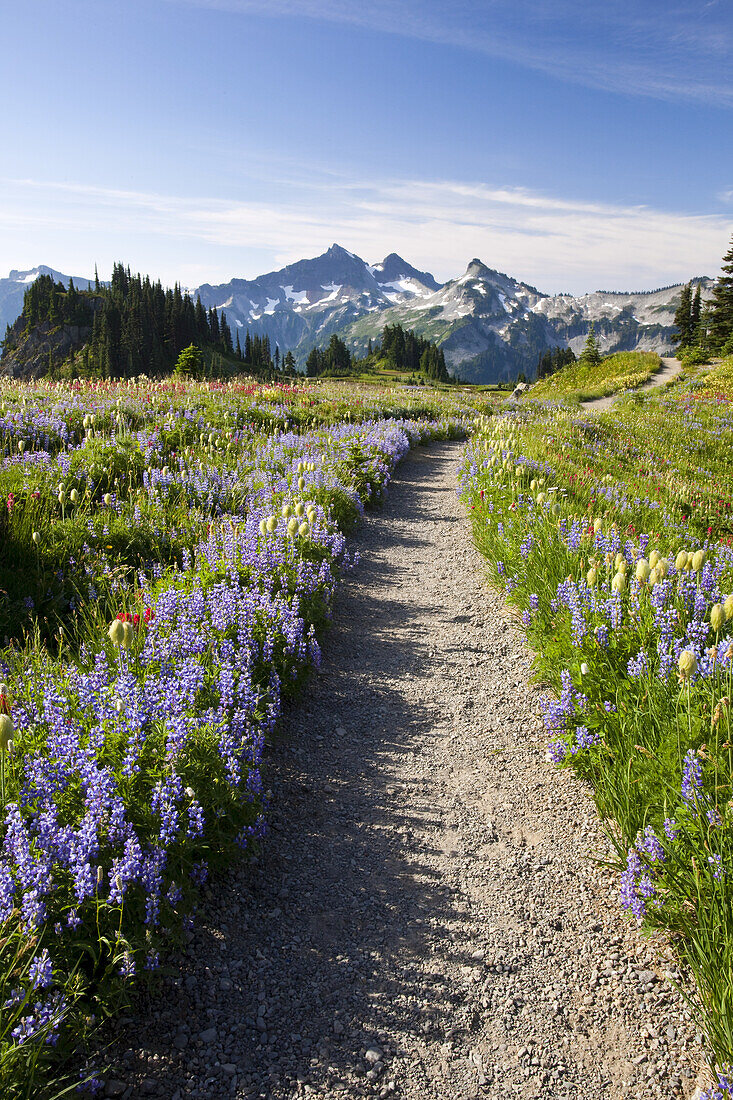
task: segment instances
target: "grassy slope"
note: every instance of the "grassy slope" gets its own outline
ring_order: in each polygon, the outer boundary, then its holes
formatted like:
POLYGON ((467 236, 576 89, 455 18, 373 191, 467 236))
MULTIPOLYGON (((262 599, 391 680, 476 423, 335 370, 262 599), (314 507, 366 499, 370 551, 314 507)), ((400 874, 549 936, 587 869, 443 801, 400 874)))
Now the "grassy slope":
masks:
POLYGON ((564 368, 548 378, 538 381, 527 396, 539 400, 564 400, 579 401, 602 397, 638 387, 662 367, 660 357, 655 353, 633 352, 620 352, 605 358, 597 367, 579 361, 564 368))

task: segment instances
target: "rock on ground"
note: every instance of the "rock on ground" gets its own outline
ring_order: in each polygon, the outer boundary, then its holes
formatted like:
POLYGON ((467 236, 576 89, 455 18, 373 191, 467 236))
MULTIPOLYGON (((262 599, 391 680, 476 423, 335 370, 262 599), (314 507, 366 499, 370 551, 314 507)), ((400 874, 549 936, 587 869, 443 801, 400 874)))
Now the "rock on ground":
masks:
POLYGON ((370 514, 352 542, 362 561, 340 590, 322 665, 301 702, 287 712, 283 732, 269 753, 268 782, 274 792, 270 834, 258 863, 244 864, 208 890, 203 923, 158 995, 120 1027, 112 1076, 127 1096, 260 1098, 398 1096, 410 1100, 461 1100, 472 1097, 570 1098, 671 1097, 691 1094, 700 1052, 686 1009, 669 984, 671 957, 642 941, 617 904, 617 880, 588 858, 604 844, 592 801, 580 781, 546 763, 538 690, 529 685, 529 654, 500 596, 488 588, 456 491, 457 445, 436 445, 415 452, 399 469, 384 508, 370 514))

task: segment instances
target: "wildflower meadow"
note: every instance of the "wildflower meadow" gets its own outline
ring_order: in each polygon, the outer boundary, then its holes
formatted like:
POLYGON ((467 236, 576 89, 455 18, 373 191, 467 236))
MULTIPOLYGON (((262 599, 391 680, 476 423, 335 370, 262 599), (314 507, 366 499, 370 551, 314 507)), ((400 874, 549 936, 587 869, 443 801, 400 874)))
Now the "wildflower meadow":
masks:
POLYGON ((345 537, 365 507, 379 502, 400 459, 418 441, 462 437, 471 410, 466 399, 364 388, 356 393, 335 385, 208 384, 140 379, 123 383, 4 384, 0 409, 0 635, 5 641, 0 667, 0 1087, 3 1097, 52 1096, 80 1085, 68 1072, 92 1028, 126 1002, 131 982, 154 969, 195 920, 197 897, 208 876, 243 851, 254 851, 268 824, 261 769, 264 747, 275 732, 281 707, 319 662, 319 639, 328 621, 337 577, 351 564, 345 537))

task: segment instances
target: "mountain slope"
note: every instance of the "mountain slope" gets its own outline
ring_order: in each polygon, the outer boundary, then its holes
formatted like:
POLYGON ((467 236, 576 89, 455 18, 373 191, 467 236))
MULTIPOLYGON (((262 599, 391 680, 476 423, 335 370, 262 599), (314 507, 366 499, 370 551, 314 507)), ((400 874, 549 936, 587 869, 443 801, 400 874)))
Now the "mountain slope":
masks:
POLYGON ((224 309, 233 331, 249 327, 252 333, 269 336, 271 343, 292 350, 302 364, 313 345, 326 343, 332 332, 341 332, 361 316, 382 312, 396 303, 427 297, 439 287, 431 275, 418 271, 394 253, 379 264, 372 266, 335 244, 320 256, 297 262, 253 280, 235 279, 228 283, 215 286, 205 284, 197 288, 204 307, 224 309))
MULTIPOLYGON (((7 278, 0 279, 0 342, 4 337, 7 325, 12 325, 22 312, 24 295, 28 285, 42 274, 52 276, 56 282, 62 282, 68 286, 70 277, 44 265, 39 266, 27 271, 12 270, 7 278)), ((77 287, 86 288, 88 279, 73 276, 73 281, 77 287)))
MULTIPOLYGON (((514 381, 520 372, 532 379, 541 353, 554 345, 580 351, 593 321, 602 352, 647 350, 669 355, 673 350, 674 314, 680 299, 681 285, 641 293, 597 292, 580 296, 550 295, 473 259, 462 276, 440 285, 431 274, 418 270, 394 252, 372 266, 335 243, 323 255, 297 262, 252 280, 235 279, 221 285, 204 284, 190 293, 199 294, 205 307, 225 311, 234 337, 248 328, 253 335, 265 336, 283 352, 291 349, 301 367, 313 346, 325 346, 334 331, 357 353, 366 353, 369 339, 378 339, 385 325, 397 323, 442 346, 449 370, 470 382, 514 381)), ((42 272, 67 283, 69 277, 41 266, 29 272, 14 271, 0 283, 0 337, 21 311, 24 289, 42 272)), ((700 279, 703 301, 711 297, 713 279, 700 279)))
MULTIPOLYGON (((206 285, 197 289, 207 307, 225 308, 232 327, 246 327, 293 351, 301 365, 312 345, 324 345, 334 331, 356 352, 365 353, 369 340, 378 338, 385 324, 399 323, 442 346, 450 371, 471 382, 513 381, 520 372, 532 378, 541 352, 556 345, 581 350, 591 322, 595 323, 599 346, 603 352, 644 349, 666 354, 673 350, 674 318, 682 287, 678 285, 649 293, 596 292, 582 296, 549 295, 473 259, 462 276, 441 285, 429 273, 420 272, 394 253, 372 266, 335 244, 322 256, 299 262, 255 280, 236 280, 214 287, 206 285)), ((701 278, 703 301, 710 297, 713 280, 701 278)))

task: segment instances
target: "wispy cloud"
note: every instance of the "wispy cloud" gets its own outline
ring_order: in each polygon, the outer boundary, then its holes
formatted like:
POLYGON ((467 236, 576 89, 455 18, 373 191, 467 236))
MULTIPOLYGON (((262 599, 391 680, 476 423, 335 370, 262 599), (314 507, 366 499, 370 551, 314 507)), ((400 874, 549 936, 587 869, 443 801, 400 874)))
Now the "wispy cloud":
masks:
POLYGON ((1 265, 18 266, 11 232, 22 218, 22 239, 35 242, 35 256, 63 270, 65 261, 81 271, 80 241, 87 241, 86 269, 101 257, 93 242, 103 239, 107 255, 147 265, 151 274, 192 283, 239 276, 252 278, 266 270, 322 251, 335 241, 373 262, 393 250, 441 278, 455 277, 475 255, 491 266, 527 280, 544 290, 581 292, 598 288, 645 288, 686 279, 695 274, 716 274, 732 228, 729 219, 709 214, 694 215, 640 207, 577 201, 521 189, 490 187, 471 182, 392 179, 362 181, 319 176, 278 203, 177 196, 61 182, 30 180, 0 180, 1 265), (48 241, 67 255, 47 255, 48 241))
POLYGON ((603 90, 670 100, 685 99, 733 108, 733 79, 729 68, 733 47, 733 22, 728 4, 689 5, 667 0, 613 0, 483 0, 339 0, 166 0, 175 3, 249 15, 288 18, 298 17, 359 27, 478 51, 492 58, 503 59, 564 80, 603 90))

